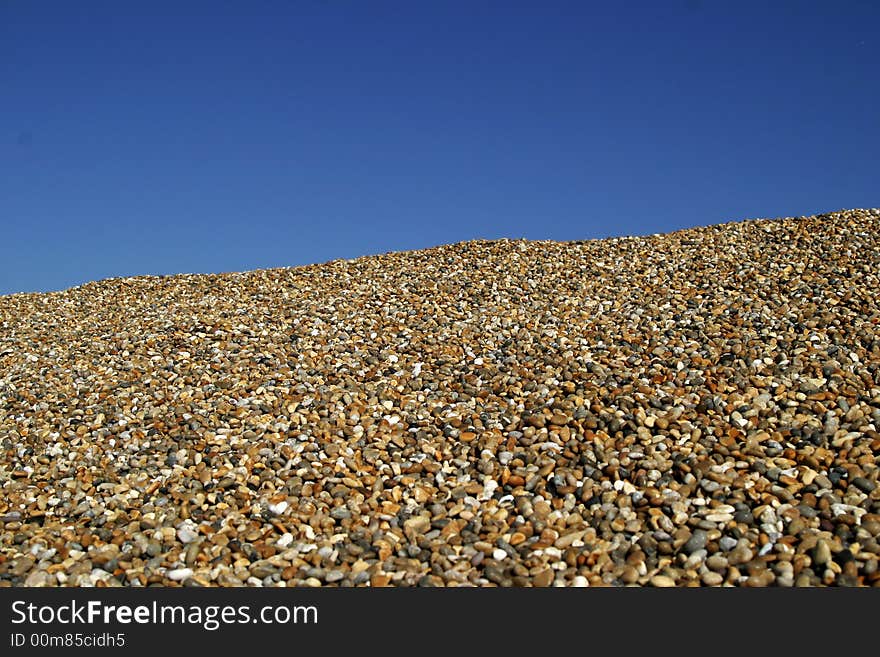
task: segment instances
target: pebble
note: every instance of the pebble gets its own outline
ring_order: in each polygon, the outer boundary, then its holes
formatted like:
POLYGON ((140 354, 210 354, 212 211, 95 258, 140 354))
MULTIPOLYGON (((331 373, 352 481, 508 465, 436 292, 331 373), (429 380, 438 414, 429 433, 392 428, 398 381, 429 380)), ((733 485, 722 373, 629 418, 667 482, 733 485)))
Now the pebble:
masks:
POLYGON ((554 577, 553 571, 549 568, 545 568, 535 575, 532 582, 535 587, 547 587, 552 584, 554 577))
POLYGON ((738 565, 747 563, 753 559, 754 555, 754 551, 747 545, 740 544, 728 553, 728 561, 730 565, 738 565))
POLYGON ((880 448, 880 345, 876 333, 880 210, 847 210, 814 216, 733 222, 661 235, 567 242, 508 239, 469 242, 300 267, 208 275, 145 276, 107 279, 52 293, 0 296, 0 585, 411 586, 723 586, 876 586, 880 578, 880 509, 875 456, 880 448))
POLYGON ((737 545, 738 541, 730 536, 724 536, 719 539, 719 546, 724 552, 728 552, 734 549, 737 545))
POLYGON ((182 581, 187 579, 193 576, 194 572, 191 568, 177 568, 166 571, 166 575, 170 580, 177 581, 182 581))
POLYGON ((180 541, 185 544, 195 541, 198 537, 198 532, 190 527, 186 526, 177 529, 177 536, 180 541))
POLYGON ((855 477, 851 482, 851 484, 863 492, 869 494, 873 492, 876 488, 876 483, 867 479, 863 477, 855 477))
POLYGON ((655 587, 672 587, 676 586, 675 580, 671 577, 663 575, 656 575, 650 578, 651 585, 655 587))
POLYGON ((16 558, 12 561, 10 566, 7 571, 10 576, 19 577, 26 574, 34 567, 36 560, 33 555, 28 554, 16 558))
MULTIPOLYGON (((270 563, 265 561, 260 561, 251 565, 250 572, 252 576, 261 580, 272 576, 278 573, 278 568, 270 563)), ((316 574, 311 576, 318 576, 316 574)))
POLYGON ((43 587, 51 585, 52 581, 51 577, 47 572, 40 570, 32 570, 24 582, 24 586, 31 587, 43 587))
POLYGON ((724 580, 723 576, 716 572, 710 570, 703 573, 701 577, 703 583, 709 586, 718 586, 722 584, 724 580))
POLYGON ((820 539, 813 550, 813 563, 820 566, 825 565, 831 562, 832 558, 831 550, 827 541, 820 539))
POLYGON ((285 500, 277 502, 268 504, 268 509, 272 514, 277 515, 281 515, 288 509, 289 503, 285 500))
POLYGON ((706 566, 716 572, 722 572, 727 570, 729 563, 727 558, 719 554, 710 555, 706 560, 706 566))
POLYGON ((706 531, 702 529, 696 529, 692 534, 683 547, 684 553, 691 554, 706 547, 708 539, 708 535, 706 531))

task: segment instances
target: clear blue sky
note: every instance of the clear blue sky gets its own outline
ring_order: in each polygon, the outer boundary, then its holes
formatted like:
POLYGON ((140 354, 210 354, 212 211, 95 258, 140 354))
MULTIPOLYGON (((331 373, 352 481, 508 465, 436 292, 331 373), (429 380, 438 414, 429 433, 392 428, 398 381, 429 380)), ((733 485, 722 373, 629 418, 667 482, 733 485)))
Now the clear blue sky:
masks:
POLYGON ((122 2, 1 0, 0 5, 0 293, 57 290, 100 278, 146 274, 234 271, 311 263, 480 238, 578 239, 652 233, 746 218, 785 216, 880 205, 880 45, 880 2, 716 2, 689 0, 633 2, 408 2, 358 1, 122 2))

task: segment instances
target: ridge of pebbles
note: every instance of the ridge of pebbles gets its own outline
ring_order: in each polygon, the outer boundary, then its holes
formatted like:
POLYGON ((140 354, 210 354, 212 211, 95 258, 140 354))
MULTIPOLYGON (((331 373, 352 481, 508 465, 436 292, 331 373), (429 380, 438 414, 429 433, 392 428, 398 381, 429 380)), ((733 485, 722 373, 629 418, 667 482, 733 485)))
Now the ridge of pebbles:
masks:
POLYGON ((58 293, 0 296, 0 586, 878 586, 880 499, 877 456, 880 449, 880 209, 736 222, 657 235, 574 242, 478 241, 295 268, 212 275, 146 276, 93 282, 58 293))

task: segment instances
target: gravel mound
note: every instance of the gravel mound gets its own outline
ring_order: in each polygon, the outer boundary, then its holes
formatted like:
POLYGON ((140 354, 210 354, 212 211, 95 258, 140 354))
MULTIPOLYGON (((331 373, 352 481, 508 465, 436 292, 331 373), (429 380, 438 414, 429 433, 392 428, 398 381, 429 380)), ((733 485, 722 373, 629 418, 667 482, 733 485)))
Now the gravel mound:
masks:
POLYGON ((479 241, 296 268, 213 275, 150 276, 99 281, 61 292, 0 296, 0 586, 355 586, 603 586, 877 586, 880 582, 878 459, 880 436, 880 209, 843 211, 812 217, 744 221, 651 236, 575 242, 479 241))

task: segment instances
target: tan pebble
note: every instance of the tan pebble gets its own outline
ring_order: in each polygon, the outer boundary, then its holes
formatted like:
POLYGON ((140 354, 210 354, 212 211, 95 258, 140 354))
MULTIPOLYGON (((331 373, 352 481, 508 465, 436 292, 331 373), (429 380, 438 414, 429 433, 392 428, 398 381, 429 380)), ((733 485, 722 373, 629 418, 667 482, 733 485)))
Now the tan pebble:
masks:
POLYGON ((651 585, 655 587, 673 587, 676 585, 674 580, 670 577, 662 575, 656 575, 650 578, 651 585))
POLYGON ((710 571, 706 571, 701 578, 704 584, 708 586, 719 586, 723 583, 724 579, 722 575, 716 572, 710 571))
POLYGON ((535 587, 547 587, 552 584, 554 577, 553 571, 549 568, 545 568, 533 577, 532 582, 535 587))
POLYGON ((390 576, 386 574, 373 574, 370 580, 371 586, 376 587, 384 587, 388 586, 391 580, 390 576))

